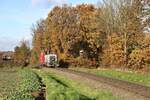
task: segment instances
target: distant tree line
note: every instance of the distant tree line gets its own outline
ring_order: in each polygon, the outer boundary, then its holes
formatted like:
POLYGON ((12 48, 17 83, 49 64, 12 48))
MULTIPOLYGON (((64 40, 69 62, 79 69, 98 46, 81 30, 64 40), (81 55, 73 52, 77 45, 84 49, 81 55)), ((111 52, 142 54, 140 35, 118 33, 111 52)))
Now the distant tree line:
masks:
POLYGON ((54 7, 49 13, 47 18, 43 20, 39 20, 32 28, 33 38, 32 43, 33 41, 32 47, 33 46, 30 59, 33 64, 39 63, 38 62, 39 55, 42 49, 46 49, 57 54, 60 60, 67 61, 71 64, 86 66, 87 65, 93 66, 116 67, 120 68, 143 69, 150 69, 150 34, 147 29, 150 25, 150 0, 103 0, 103 2, 97 4, 97 6, 90 4, 83 4, 75 6, 71 6, 67 5, 59 6, 54 7), (86 56, 81 59, 79 57, 79 51, 84 49, 86 56))

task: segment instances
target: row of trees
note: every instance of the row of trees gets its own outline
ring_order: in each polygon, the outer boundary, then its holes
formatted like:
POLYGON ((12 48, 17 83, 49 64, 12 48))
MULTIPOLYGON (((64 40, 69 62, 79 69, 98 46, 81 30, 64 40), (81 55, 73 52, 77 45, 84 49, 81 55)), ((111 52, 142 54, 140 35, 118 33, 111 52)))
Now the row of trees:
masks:
POLYGON ((126 67, 136 69, 142 69, 149 68, 150 64, 150 36, 148 32, 148 28, 150 25, 150 0, 103 0, 103 2, 98 4, 97 6, 88 4, 83 4, 75 6, 70 6, 66 5, 54 7, 49 13, 47 18, 43 20, 38 21, 32 28, 33 38, 33 44, 31 60, 32 63, 37 63, 38 61, 39 54, 41 50, 46 49, 58 54, 58 55, 61 60, 70 59, 75 60, 79 55, 79 50, 83 50, 87 53, 86 59, 90 62, 95 62, 100 65, 110 67, 121 67, 125 68, 126 67))

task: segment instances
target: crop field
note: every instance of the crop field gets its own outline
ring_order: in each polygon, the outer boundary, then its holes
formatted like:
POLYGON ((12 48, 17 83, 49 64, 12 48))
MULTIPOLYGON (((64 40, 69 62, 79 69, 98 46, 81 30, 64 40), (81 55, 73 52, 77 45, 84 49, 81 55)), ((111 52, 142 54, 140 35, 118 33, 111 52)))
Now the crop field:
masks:
POLYGON ((5 96, 8 95, 14 91, 18 90, 17 89, 17 87, 19 84, 18 85, 20 78, 19 80, 19 76, 16 70, 17 69, 6 69, 8 70, 4 69, 0 69, 0 100, 5 96))
MULTIPOLYGON (((15 68, 9 69, 11 68, 5 69, 5 68, 0 70, 0 100, 121 100, 125 99, 121 96, 115 95, 108 89, 102 89, 100 90, 84 84, 84 81, 83 83, 76 80, 74 80, 70 78, 68 78, 64 75, 59 74, 54 72, 49 69, 46 69, 49 71, 47 71, 43 69, 37 69, 25 68, 23 69, 19 68, 15 68), (42 89, 44 89, 43 94, 43 99, 38 99, 42 89)), ((101 75, 120 79, 135 82, 149 86, 149 78, 144 75, 142 76, 143 75, 138 76, 139 74, 123 72, 112 70, 106 70, 86 69, 79 69, 75 68, 77 69, 72 69, 75 70, 82 71, 96 74, 97 75, 101 75)))
POLYGON ((45 70, 33 69, 16 69, 12 68, 14 69, 1 69, 0 72, 0 100, 37 100, 37 98, 38 97, 32 94, 41 91, 43 84, 47 87, 45 87, 44 99, 38 99, 39 100, 83 100, 120 100, 121 97, 117 97, 113 95, 110 91, 107 90, 101 91, 98 90, 85 85, 72 80, 68 79, 64 76, 58 75, 56 73, 48 72, 43 71, 45 70))
POLYGON ((22 69, 24 70, 20 69, 1 69, 0 72, 0 100, 35 100, 36 97, 32 96, 31 93, 35 91, 39 91, 40 87, 41 87, 41 83, 40 83, 37 75, 31 71, 30 70, 22 69))
POLYGON ((70 68, 70 69, 78 71, 91 73, 100 76, 98 75, 103 76, 104 76, 117 79, 123 80, 135 83, 141 84, 146 86, 150 86, 150 74, 142 74, 131 72, 118 71, 113 69, 99 69, 101 70, 95 69, 81 68, 70 68))

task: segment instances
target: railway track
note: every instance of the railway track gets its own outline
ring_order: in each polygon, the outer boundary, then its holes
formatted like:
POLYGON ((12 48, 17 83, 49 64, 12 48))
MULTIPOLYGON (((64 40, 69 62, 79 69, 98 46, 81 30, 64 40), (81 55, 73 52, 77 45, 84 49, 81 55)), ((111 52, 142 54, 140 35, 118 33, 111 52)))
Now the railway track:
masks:
POLYGON ((137 95, 143 96, 149 99, 150 99, 150 87, 141 85, 139 84, 129 82, 122 80, 115 79, 103 76, 97 76, 93 74, 89 73, 76 71, 67 69, 57 68, 57 70, 58 70, 69 73, 78 75, 84 77, 89 78, 89 79, 97 81, 108 85, 113 86, 113 87, 122 89, 126 91, 131 92, 137 95))

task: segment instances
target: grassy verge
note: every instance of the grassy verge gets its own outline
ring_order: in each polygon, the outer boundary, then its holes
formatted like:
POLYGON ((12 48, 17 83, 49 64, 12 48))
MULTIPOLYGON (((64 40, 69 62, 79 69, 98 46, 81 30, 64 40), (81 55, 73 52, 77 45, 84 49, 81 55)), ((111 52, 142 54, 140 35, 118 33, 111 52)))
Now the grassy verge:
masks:
POLYGON ((119 97, 115 97, 111 92, 107 91, 100 91, 84 85, 84 84, 79 83, 72 80, 68 79, 64 76, 57 75, 56 73, 50 73, 52 72, 47 73, 41 70, 36 71, 44 80, 45 85, 46 83, 46 99, 49 100, 55 100, 53 99, 58 100, 119 100, 119 97))
POLYGON ((80 68, 70 68, 70 69, 78 71, 86 72, 94 74, 100 76, 104 76, 113 78, 127 81, 140 84, 147 86, 150 86, 150 75, 146 74, 132 73, 134 72, 130 73, 132 72, 127 72, 119 71, 112 69, 107 69, 103 70, 105 69, 101 69, 97 70, 99 69, 94 69, 80 68))
POLYGON ((16 81, 18 85, 16 87, 15 91, 8 91, 8 93, 5 97, 4 95, 4 100, 35 100, 35 97, 34 97, 30 94, 35 91, 39 91, 39 90, 41 86, 41 82, 40 84, 39 79, 37 75, 38 74, 36 74, 30 70, 24 69, 22 70, 20 70, 16 73, 19 75, 17 75, 19 79, 19 81, 18 83, 15 79, 14 81, 16 81))

